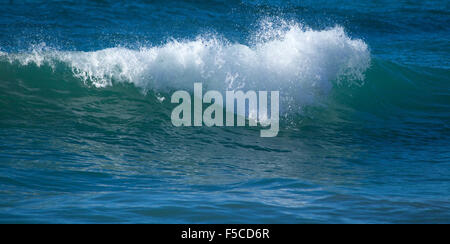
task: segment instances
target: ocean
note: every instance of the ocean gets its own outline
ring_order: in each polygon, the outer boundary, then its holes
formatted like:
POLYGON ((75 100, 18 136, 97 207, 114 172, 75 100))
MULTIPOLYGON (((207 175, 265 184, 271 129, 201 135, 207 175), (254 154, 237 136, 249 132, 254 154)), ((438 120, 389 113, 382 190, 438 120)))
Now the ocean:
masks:
POLYGON ((450 223, 450 2, 442 0, 418 1, 333 1, 313 0, 282 1, 234 0, 183 1, 67 0, 52 1, 30 0, 0 0, 0 223, 450 223), (192 93, 195 82, 201 82, 205 90, 279 91, 280 107, 279 133, 274 137, 260 137, 260 127, 173 126, 170 115, 176 104, 171 103, 171 95, 180 89, 192 93))

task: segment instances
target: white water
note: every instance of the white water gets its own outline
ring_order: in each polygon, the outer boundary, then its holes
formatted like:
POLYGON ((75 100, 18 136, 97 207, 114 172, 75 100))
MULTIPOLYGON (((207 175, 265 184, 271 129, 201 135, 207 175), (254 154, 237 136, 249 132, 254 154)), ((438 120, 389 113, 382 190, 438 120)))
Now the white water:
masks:
POLYGON ((255 35, 254 45, 247 45, 232 43, 214 38, 199 38, 188 41, 171 41, 161 46, 145 47, 138 50, 117 47, 91 52, 49 50, 45 48, 36 48, 31 52, 12 55, 8 54, 9 62, 18 62, 22 65, 49 65, 53 66, 57 63, 63 63, 71 68, 74 76, 97 87, 106 87, 118 82, 129 82, 145 90, 154 90, 158 92, 177 90, 193 90, 193 82, 203 82, 204 89, 223 91, 227 89, 257 90, 279 90, 281 99, 293 100, 300 105, 312 103, 317 99, 328 94, 334 82, 346 77, 346 80, 364 80, 363 72, 370 66, 370 53, 367 46, 362 40, 349 38, 341 27, 318 31, 309 29, 293 23, 277 28, 272 28, 270 22, 255 35))

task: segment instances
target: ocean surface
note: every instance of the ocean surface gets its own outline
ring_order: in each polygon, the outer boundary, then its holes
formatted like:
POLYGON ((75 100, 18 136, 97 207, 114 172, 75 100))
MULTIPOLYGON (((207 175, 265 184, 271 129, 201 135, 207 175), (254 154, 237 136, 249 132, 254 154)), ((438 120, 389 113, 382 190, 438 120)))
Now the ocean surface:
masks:
POLYGON ((120 0, 74 1, 0 0, 0 223, 450 223, 450 2, 443 0, 417 1, 402 0, 354 1, 259 1, 255 0, 199 1, 130 1, 120 0), (261 139, 259 127, 174 127, 171 122, 171 94, 178 90, 192 91, 194 82, 202 82, 205 90, 278 90, 280 94, 280 131, 277 137, 261 139))

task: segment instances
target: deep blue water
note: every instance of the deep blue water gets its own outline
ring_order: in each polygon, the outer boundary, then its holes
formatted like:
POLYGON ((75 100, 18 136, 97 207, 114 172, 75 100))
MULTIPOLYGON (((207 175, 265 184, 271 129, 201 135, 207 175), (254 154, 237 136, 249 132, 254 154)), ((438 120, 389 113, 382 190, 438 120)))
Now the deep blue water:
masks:
POLYGON ((211 1, 76 1, 0 0, 0 223, 380 223, 450 223, 450 3, 446 1, 211 1), (169 117, 174 106, 169 98, 175 90, 192 90, 193 82, 201 82, 209 89, 280 90, 281 125, 278 137, 259 138, 259 128, 243 127, 174 127, 169 117))

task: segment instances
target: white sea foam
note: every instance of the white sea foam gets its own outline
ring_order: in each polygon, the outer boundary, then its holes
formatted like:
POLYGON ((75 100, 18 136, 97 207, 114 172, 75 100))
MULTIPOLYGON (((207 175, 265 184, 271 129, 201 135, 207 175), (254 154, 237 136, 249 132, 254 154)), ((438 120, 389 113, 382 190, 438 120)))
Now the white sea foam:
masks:
POLYGON ((75 76, 97 87, 110 86, 117 82, 129 82, 140 88, 161 92, 180 89, 191 90, 194 82, 203 82, 205 89, 222 91, 227 89, 258 90, 279 90, 281 99, 291 99, 302 104, 314 102, 316 98, 328 94, 334 82, 345 77, 349 80, 362 80, 364 71, 370 66, 370 53, 367 46, 362 40, 350 38, 341 26, 318 31, 293 23, 278 28, 266 27, 256 34, 255 42, 251 45, 232 43, 216 38, 207 38, 199 37, 195 40, 185 41, 172 40, 161 46, 147 47, 136 50, 118 47, 91 52, 67 51, 51 51, 44 48, 35 48, 31 53, 14 55, 8 55, 11 62, 19 62, 24 65, 32 63, 39 66, 44 64, 53 65, 57 62, 63 62, 71 68, 75 76))

